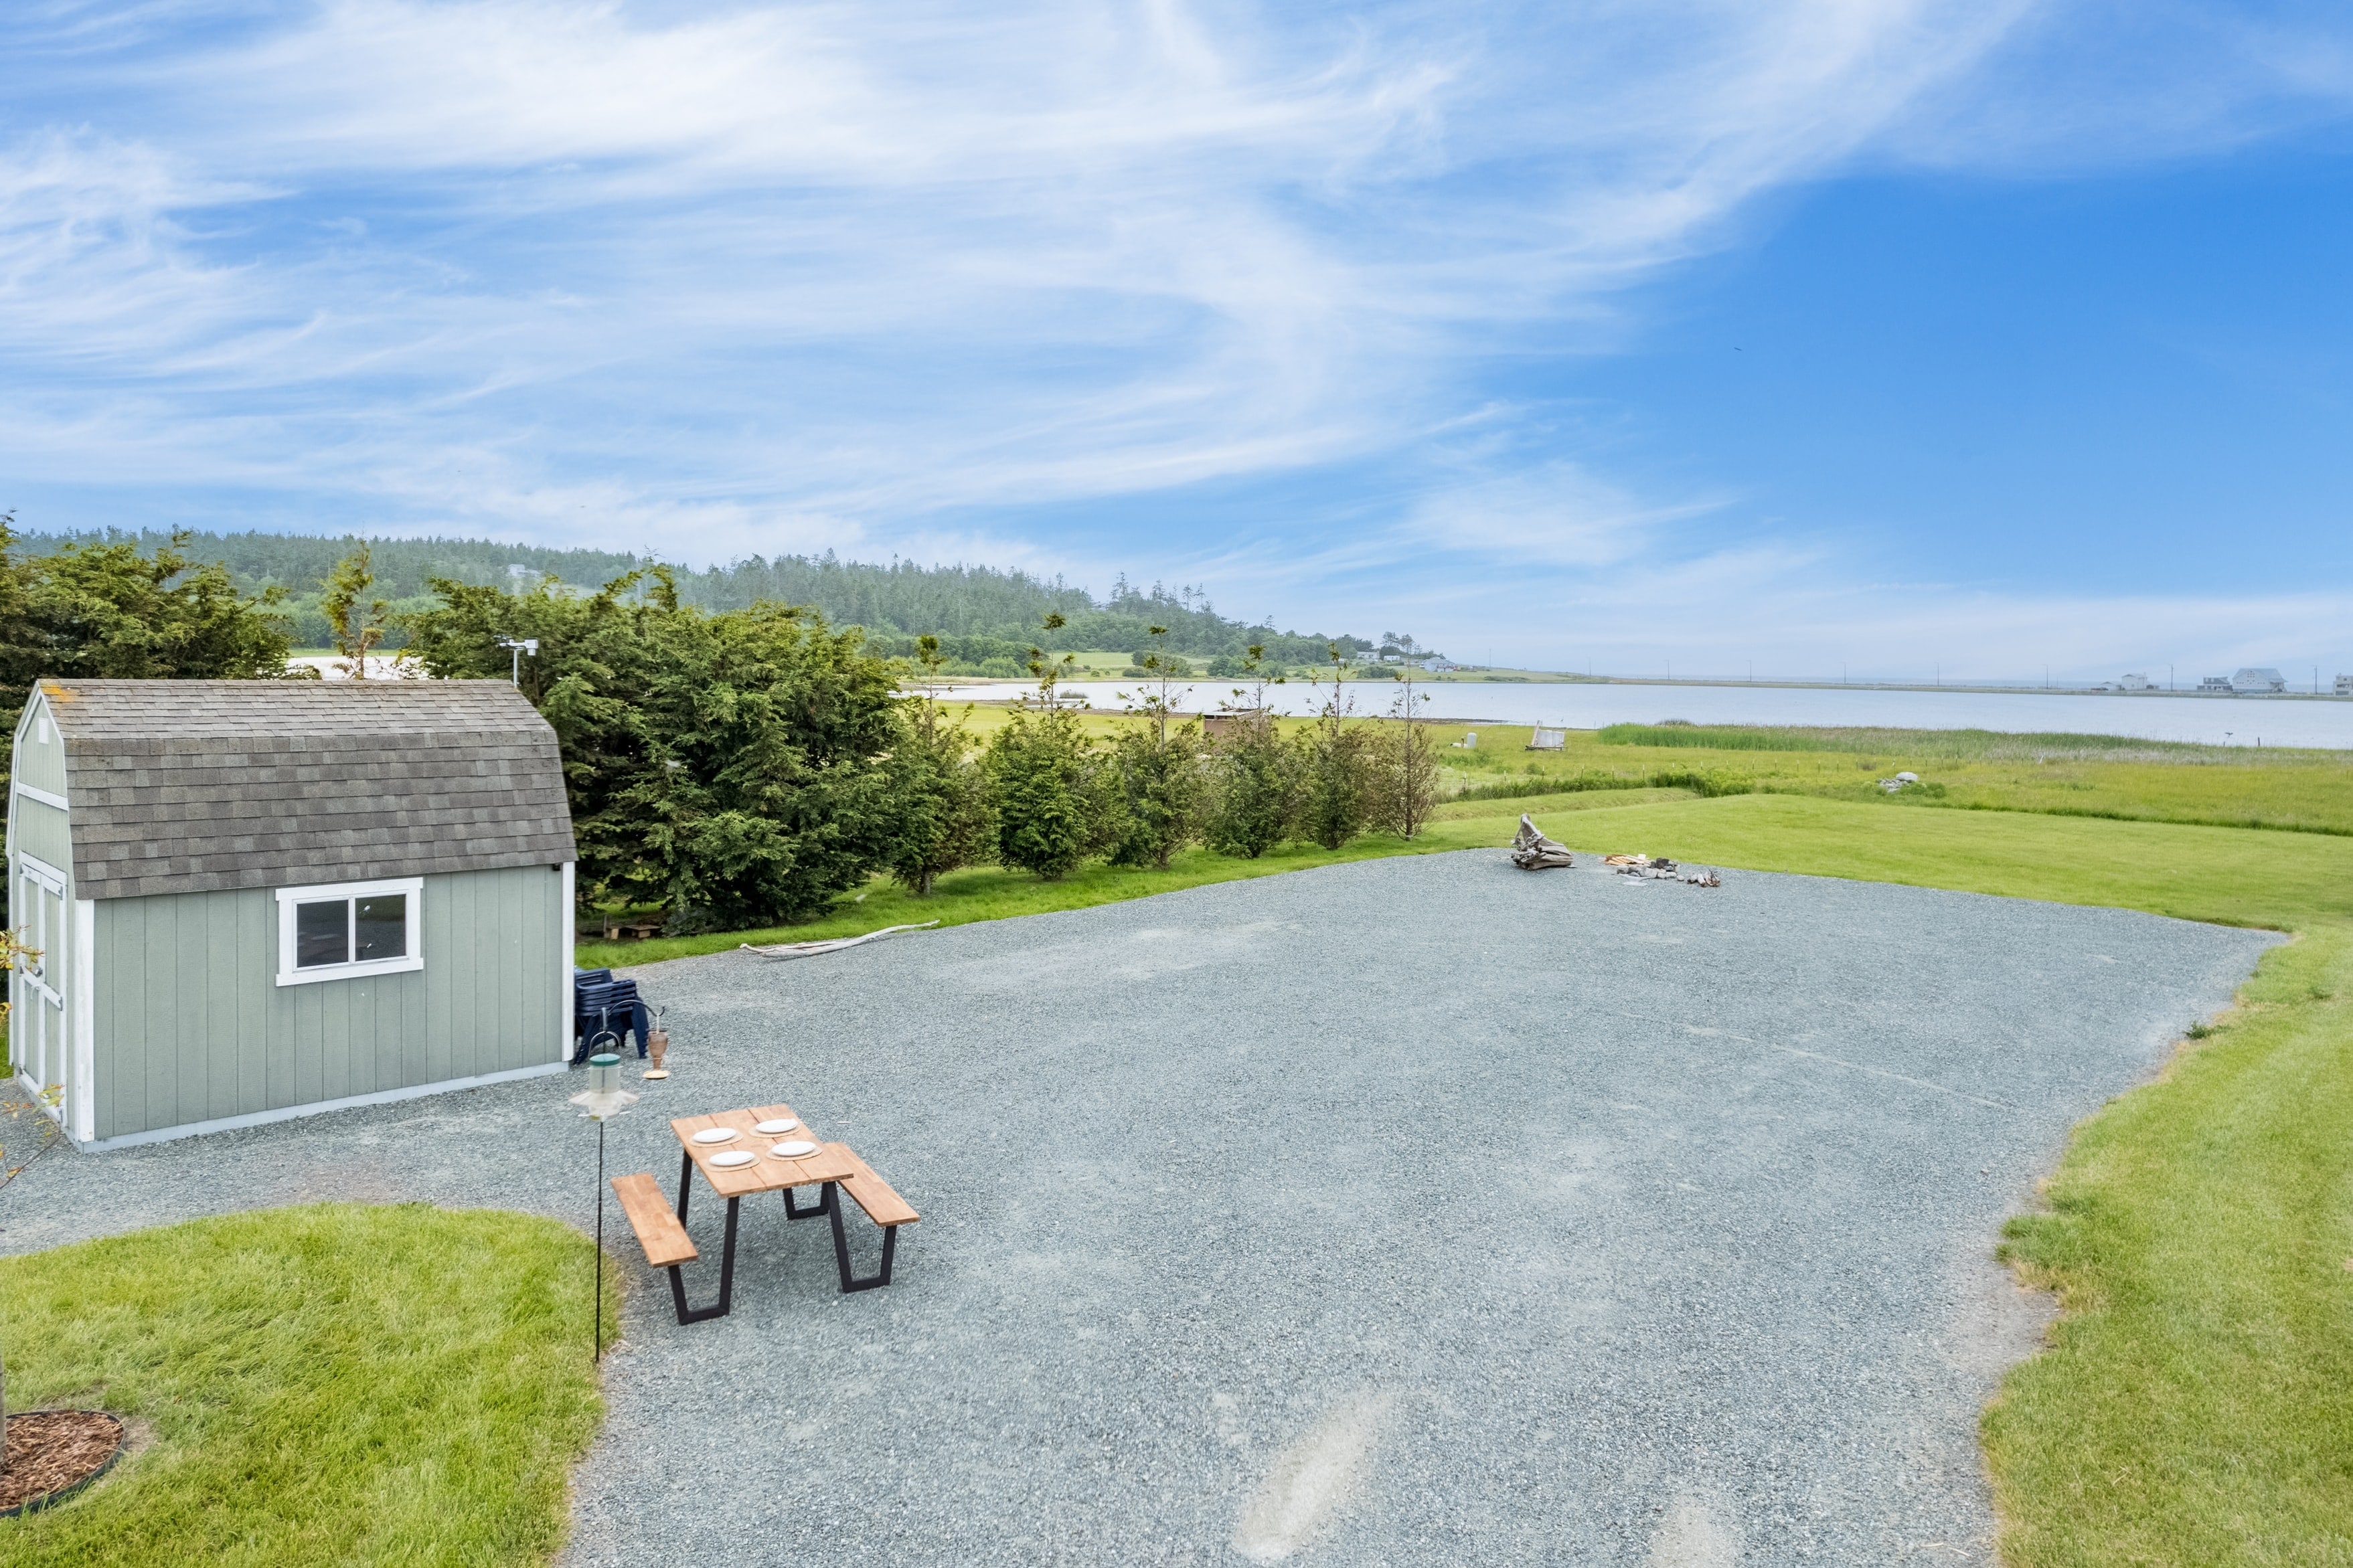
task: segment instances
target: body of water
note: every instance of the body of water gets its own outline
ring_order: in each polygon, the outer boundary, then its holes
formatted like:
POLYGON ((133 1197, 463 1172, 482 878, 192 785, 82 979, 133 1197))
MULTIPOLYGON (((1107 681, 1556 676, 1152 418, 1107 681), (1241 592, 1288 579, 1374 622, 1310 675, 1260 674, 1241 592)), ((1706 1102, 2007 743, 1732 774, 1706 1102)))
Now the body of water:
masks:
MULTIPOLYGON (((2221 744, 2353 749, 2353 701, 2066 694, 1956 692, 1826 688, 1449 683, 1416 688, 1431 698, 1422 710, 1434 717, 1514 725, 1543 724, 1588 730, 1617 722, 1654 722, 1672 717, 1701 724, 1850 726, 2074 732, 2221 744)), ((1139 698, 1143 688, 1133 682, 1065 682, 1060 689, 1102 710, 1126 707, 1119 693, 1139 698)), ((1232 682, 1201 681, 1177 687, 1176 705, 1189 711, 1211 710, 1234 700, 1232 682)), ((1356 714, 1373 717, 1391 711, 1398 682, 1348 682, 1356 714)), ((1317 689, 1298 681, 1268 689, 1270 699, 1282 713, 1304 714, 1319 710, 1323 699, 1317 689)), ((1025 687, 962 688, 955 695, 985 700, 1012 700, 1025 687)))

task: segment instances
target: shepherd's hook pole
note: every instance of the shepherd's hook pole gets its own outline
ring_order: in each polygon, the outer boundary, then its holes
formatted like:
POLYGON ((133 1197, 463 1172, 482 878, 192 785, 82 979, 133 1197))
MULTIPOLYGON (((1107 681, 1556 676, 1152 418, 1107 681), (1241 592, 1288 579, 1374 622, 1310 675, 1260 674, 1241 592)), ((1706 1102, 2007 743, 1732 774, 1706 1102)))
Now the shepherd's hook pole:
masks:
POLYGON ((592 1363, 601 1364, 601 1339, 602 1235, 605 1154, 605 1121, 600 1117, 597 1121, 598 1142, 596 1236, 594 1263, 596 1273, 595 1298, 595 1347, 592 1363))

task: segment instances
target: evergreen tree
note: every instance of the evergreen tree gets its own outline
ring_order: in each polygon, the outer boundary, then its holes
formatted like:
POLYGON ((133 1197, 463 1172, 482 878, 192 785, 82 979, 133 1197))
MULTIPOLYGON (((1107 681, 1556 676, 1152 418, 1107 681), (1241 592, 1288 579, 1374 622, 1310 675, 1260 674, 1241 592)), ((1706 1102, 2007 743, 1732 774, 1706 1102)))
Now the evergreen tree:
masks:
POLYGON ((1369 804, 1369 784, 1365 731, 1346 721, 1353 704, 1341 679, 1345 668, 1344 651, 1335 644, 1326 650, 1333 689, 1313 727, 1300 735, 1296 752, 1300 777, 1300 827, 1306 837, 1327 850, 1342 847, 1363 829, 1369 804))
POLYGON ((524 665, 522 689, 548 717, 561 742, 582 870, 583 906, 611 900, 667 905, 674 931, 735 928, 812 918, 885 864, 893 819, 887 762, 906 733, 895 690, 900 667, 871 653, 859 629, 834 630, 816 613, 769 604, 713 615, 681 604, 666 569, 656 568, 642 596, 634 572, 580 599, 546 581, 522 594, 437 579, 438 607, 405 617, 413 649, 434 676, 506 679, 511 666, 501 638, 538 637, 541 655, 524 665))
POLYGON ((1221 853, 1256 859, 1281 842, 1291 831, 1296 805, 1296 772, 1293 754, 1284 744, 1266 699, 1265 687, 1282 679, 1267 675, 1264 647, 1253 644, 1241 662, 1244 674, 1254 678, 1254 689, 1244 704, 1245 691, 1238 687, 1227 709, 1233 718, 1210 755, 1210 789, 1203 825, 1206 842, 1221 853))
MULTIPOLYGON (((1099 845, 1104 826, 1104 803, 1088 743, 1072 711, 1058 700, 1056 684, 1075 662, 1067 655, 1058 663, 1035 646, 1029 649, 1029 668, 1039 682, 1039 713, 1017 712, 989 742, 987 762, 997 823, 998 858, 1005 866, 1059 880, 1099 845)), ((1049 634, 1065 624, 1058 612, 1044 616, 1043 626, 1049 634)))
POLYGON ((385 636, 387 605, 384 599, 368 597, 375 581, 370 545, 364 540, 337 563, 326 584, 321 605, 330 626, 334 647, 344 658, 346 672, 353 679, 367 679, 366 658, 385 636))
POLYGON ((1182 672, 1166 646, 1167 628, 1156 625, 1148 627, 1155 647, 1139 661, 1141 669, 1154 682, 1141 700, 1146 721, 1127 727, 1114 742, 1112 759, 1118 783, 1118 821, 1109 859, 1115 865, 1167 867, 1174 853, 1198 835, 1201 789, 1201 746, 1198 723, 1173 724, 1173 682, 1182 672))
POLYGON ((224 568, 193 563, 182 549, 188 536, 177 533, 148 556, 132 541, 66 545, 48 554, 25 556, 17 549, 13 515, 0 513, 0 758, 11 745, 16 722, 36 679, 266 679, 285 677, 290 646, 287 626, 275 612, 282 594, 272 589, 249 597, 239 594, 224 568))
POLYGON ((909 703, 907 733, 892 752, 889 763, 890 790, 896 816, 887 857, 892 874, 921 898, 930 896, 935 877, 976 861, 991 848, 996 826, 987 776, 971 754, 971 739, 961 724, 943 723, 934 692, 943 659, 937 637, 927 635, 919 639, 918 659, 925 670, 926 685, 921 696, 909 703))
POLYGON ((998 859, 1007 866, 1054 881, 1076 867, 1097 840, 1100 804, 1094 794, 1086 741, 1071 710, 1056 707, 1039 714, 1018 712, 990 741, 986 760, 996 821, 998 859))
POLYGON ((1392 721, 1371 751, 1371 819, 1375 825, 1409 840, 1426 826, 1438 795, 1438 760, 1426 725, 1419 721, 1419 707, 1430 701, 1427 694, 1414 691, 1414 665, 1403 666, 1403 687, 1390 707, 1392 721))

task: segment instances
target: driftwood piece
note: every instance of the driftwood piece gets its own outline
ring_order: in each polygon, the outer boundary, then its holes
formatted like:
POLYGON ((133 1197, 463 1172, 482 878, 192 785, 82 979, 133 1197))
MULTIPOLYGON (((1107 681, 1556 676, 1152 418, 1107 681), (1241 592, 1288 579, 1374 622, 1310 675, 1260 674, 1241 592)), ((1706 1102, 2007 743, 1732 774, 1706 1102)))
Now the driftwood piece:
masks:
POLYGON ((929 929, 941 923, 936 919, 920 924, 893 926, 860 936, 807 942, 766 945, 739 944, 741 949, 771 957, 788 959, 817 955, 854 946, 899 932, 929 929))
POLYGON ((1544 836, 1525 812, 1511 848, 1511 860, 1522 869, 1567 868, 1573 865, 1573 855, 1566 847, 1544 836))

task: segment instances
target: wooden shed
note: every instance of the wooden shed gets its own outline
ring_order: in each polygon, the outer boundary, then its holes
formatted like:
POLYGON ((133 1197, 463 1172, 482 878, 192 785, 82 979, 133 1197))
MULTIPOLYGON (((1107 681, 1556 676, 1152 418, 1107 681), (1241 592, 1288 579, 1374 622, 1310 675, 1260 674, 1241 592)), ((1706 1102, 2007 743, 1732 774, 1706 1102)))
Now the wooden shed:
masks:
POLYGON ((37 955, 11 976, 10 1058, 27 1089, 53 1096, 61 1127, 80 1148, 107 1149, 563 1070, 569 1055, 575 847, 554 731, 505 681, 40 681, 16 725, 7 823, 10 922, 37 955))

